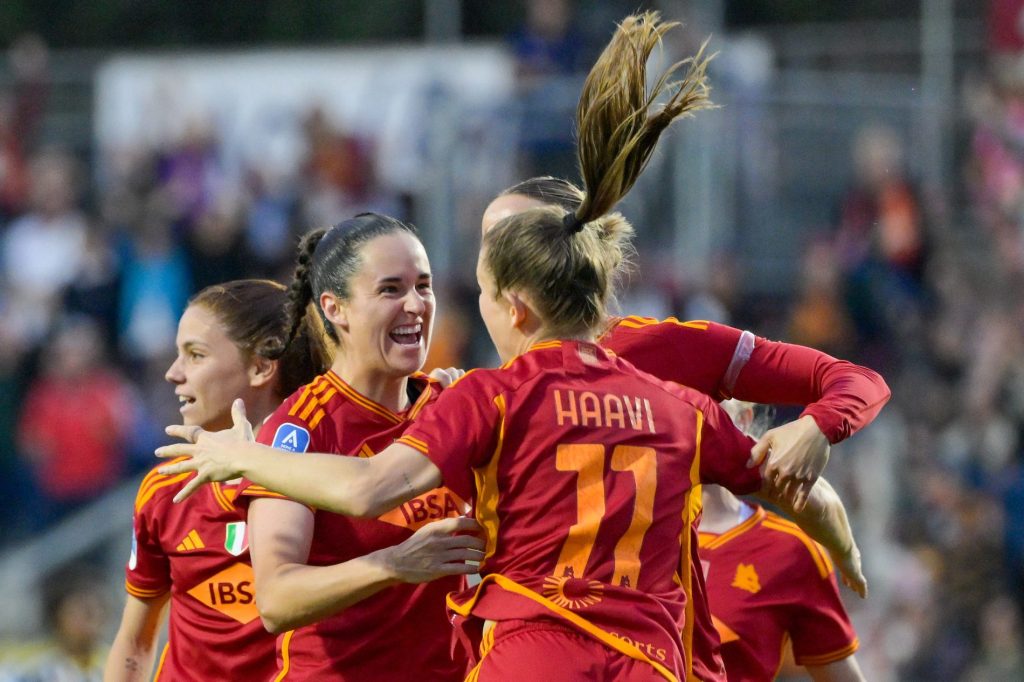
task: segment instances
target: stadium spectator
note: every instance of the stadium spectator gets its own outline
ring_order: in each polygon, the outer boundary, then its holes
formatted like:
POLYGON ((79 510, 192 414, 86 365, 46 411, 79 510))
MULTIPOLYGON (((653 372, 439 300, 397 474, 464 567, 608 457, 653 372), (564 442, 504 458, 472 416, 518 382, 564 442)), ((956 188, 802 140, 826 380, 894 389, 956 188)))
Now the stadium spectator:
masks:
POLYGON ((93 499, 118 481, 126 468, 127 447, 134 394, 118 369, 106 359, 101 333, 96 323, 86 318, 69 318, 62 322, 45 349, 42 359, 43 372, 29 387, 18 424, 18 443, 21 454, 26 458, 43 501, 39 516, 42 521, 56 519, 86 501, 93 499))

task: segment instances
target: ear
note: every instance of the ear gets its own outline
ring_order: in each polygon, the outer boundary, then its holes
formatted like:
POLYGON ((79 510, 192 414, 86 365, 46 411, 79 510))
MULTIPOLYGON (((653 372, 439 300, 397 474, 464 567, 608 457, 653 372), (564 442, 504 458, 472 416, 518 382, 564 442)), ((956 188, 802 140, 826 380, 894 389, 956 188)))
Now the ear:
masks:
POLYGON ((349 332, 349 325, 347 317, 347 309, 343 301, 334 294, 330 292, 322 292, 319 303, 328 321, 341 330, 349 332))
POLYGON ((519 294, 513 291, 506 291, 502 294, 509 306, 509 314, 512 327, 518 329, 522 329, 529 318, 531 309, 525 299, 519 294))
POLYGON ((279 364, 278 361, 269 359, 259 355, 254 355, 248 371, 249 383, 252 388, 258 388, 272 383, 276 376, 279 364))

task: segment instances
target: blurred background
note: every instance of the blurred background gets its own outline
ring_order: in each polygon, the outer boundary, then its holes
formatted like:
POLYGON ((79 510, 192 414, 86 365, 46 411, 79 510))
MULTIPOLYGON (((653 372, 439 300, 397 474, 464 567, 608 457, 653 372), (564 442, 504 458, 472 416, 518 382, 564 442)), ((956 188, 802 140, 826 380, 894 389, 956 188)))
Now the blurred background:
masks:
POLYGON ((873 593, 865 603, 844 592, 862 643, 858 658, 869 680, 1024 680, 1024 0, 665 0, 658 2, 606 0, 331 0, 186 3, 173 0, 4 0, 0 5, 0 517, 0 680, 91 680, 88 660, 102 661, 119 613, 135 489, 166 424, 178 421, 177 402, 162 376, 172 359, 176 323, 188 297, 205 285, 246 275, 288 279, 297 235, 371 208, 413 221, 422 231, 437 279, 440 314, 429 366, 489 366, 495 361, 477 312, 473 275, 481 211, 500 189, 535 174, 575 177, 571 121, 583 76, 619 19, 640 6, 686 22, 664 46, 664 60, 689 55, 711 34, 713 99, 722 107, 675 126, 623 208, 638 228, 639 268, 620 300, 627 313, 718 320, 775 339, 810 345, 881 371, 893 390, 892 402, 872 426, 833 449, 828 474, 850 509, 873 593))

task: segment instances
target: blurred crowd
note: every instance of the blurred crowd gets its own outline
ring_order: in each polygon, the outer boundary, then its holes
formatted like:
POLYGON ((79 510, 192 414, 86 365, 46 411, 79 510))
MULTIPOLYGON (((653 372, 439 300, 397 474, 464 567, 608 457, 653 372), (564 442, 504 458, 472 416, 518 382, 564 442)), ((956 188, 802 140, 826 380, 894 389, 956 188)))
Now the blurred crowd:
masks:
MULTIPOLYGON (((1024 38, 1001 13, 1023 17, 1021 0, 992 1, 989 66, 960 85, 967 128, 959 132, 958 175, 948 189, 921 186, 909 172, 898 131, 868 122, 856 136, 849 157, 854 182, 836 197, 832 228, 807 240, 798 285, 773 317, 717 281, 699 290, 630 294, 662 297, 650 307, 682 316, 695 307, 760 334, 812 346, 881 371, 893 390, 893 400, 873 426, 834 449, 827 473, 849 506, 873 591, 866 603, 848 602, 863 645, 858 656, 869 680, 1024 680, 1024 108, 1024 38)), ((12 502, 0 524, 0 543, 22 540, 150 465, 164 425, 177 420, 177 404, 162 377, 171 360, 176 323, 188 297, 207 284, 243 276, 265 276, 287 281, 298 233, 374 208, 411 218, 415 199, 388 188, 376 178, 374 142, 347 134, 312 105, 302 122, 307 153, 294 174, 284 177, 254 166, 231 178, 220 170, 217 130, 197 120, 181 138, 158 147, 123 150, 104 160, 104 178, 88 172, 98 160, 85 152, 52 147, 40 132, 50 89, 45 45, 29 36, 12 46, 7 56, 14 84, 0 93, 0 442, 0 494, 12 502)), ((562 3, 537 3, 508 43, 519 65, 520 95, 528 112, 549 106, 546 77, 571 77, 587 64, 593 47, 578 33, 562 3)), ((453 296, 450 319, 460 321, 436 336, 444 345, 443 362, 479 363, 479 329, 471 296, 453 296)), ((571 136, 541 128, 522 141, 518 171, 571 173, 571 136)))

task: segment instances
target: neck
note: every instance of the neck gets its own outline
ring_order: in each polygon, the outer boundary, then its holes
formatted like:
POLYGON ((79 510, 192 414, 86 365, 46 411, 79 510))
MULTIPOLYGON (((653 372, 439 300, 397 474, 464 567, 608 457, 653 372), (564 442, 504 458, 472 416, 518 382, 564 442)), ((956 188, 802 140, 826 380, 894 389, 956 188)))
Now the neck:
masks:
POLYGON ((574 340, 595 343, 597 336, 595 330, 587 330, 581 333, 572 333, 568 334, 551 332, 541 327, 531 333, 523 335, 515 348, 513 357, 520 355, 526 352, 533 346, 537 344, 549 341, 564 340, 574 340))
POLYGON ((700 524, 700 530, 705 532, 719 534, 726 532, 740 523, 741 510, 745 504, 731 493, 718 485, 702 485, 702 501, 703 511, 700 524))
POLYGON ((401 412, 409 407, 409 400, 407 392, 408 376, 396 376, 384 373, 374 368, 360 367, 357 363, 348 361, 344 354, 339 353, 330 369, 360 394, 394 412, 401 412))
POLYGON ((260 428, 267 417, 274 412, 281 402, 274 392, 269 390, 260 393, 259 396, 246 403, 246 412, 248 421, 252 424, 254 435, 258 435, 260 428))

